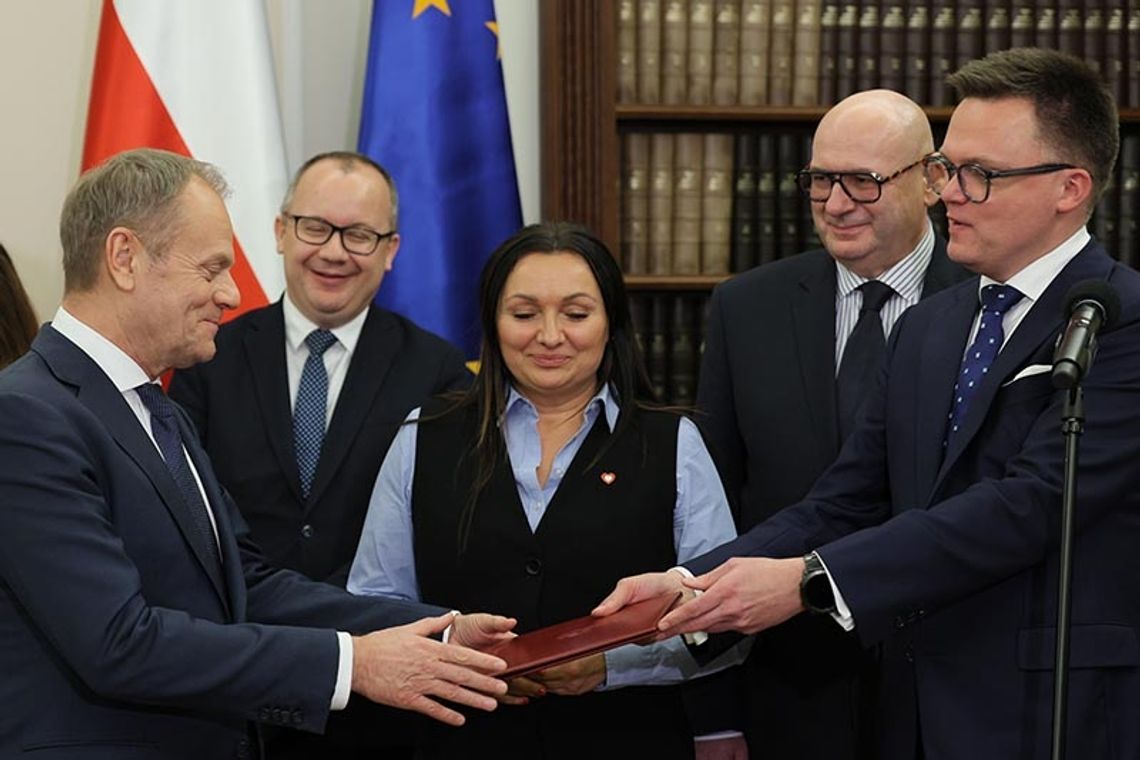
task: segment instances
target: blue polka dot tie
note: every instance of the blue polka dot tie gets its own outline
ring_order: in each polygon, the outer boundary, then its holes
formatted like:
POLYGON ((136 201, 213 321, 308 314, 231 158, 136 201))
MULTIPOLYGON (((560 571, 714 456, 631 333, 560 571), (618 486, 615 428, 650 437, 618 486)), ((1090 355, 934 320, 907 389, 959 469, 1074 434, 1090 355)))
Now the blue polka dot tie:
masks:
POLYGON ((293 416, 295 453, 303 499, 308 497, 319 458, 325 432, 327 412, 328 378, 323 358, 323 353, 336 342, 336 337, 328 330, 316 329, 304 339, 310 353, 304 365, 299 383, 293 416))
POLYGON ((944 446, 948 445, 963 423, 970 402, 999 352, 1004 341, 1003 315, 1022 298, 1023 294, 1011 286, 990 284, 981 289, 982 310, 976 337, 964 356, 954 390, 954 394, 944 446))
POLYGON ((188 464, 183 447, 183 440, 173 404, 158 384, 146 383, 134 388, 150 413, 152 434, 166 465, 184 501, 199 539, 213 562, 220 567, 221 563, 219 547, 202 494, 188 464))

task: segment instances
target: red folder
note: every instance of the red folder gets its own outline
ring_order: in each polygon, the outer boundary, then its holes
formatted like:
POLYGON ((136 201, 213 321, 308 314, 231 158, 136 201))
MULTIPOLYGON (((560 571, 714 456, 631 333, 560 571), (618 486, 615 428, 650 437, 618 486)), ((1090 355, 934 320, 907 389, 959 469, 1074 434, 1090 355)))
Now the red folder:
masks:
POLYGON ((485 651, 506 660, 508 669, 495 677, 509 678, 537 671, 626 644, 648 639, 657 633, 657 624, 681 596, 681 591, 632 604, 611 615, 604 617, 585 616, 522 634, 512 639, 494 645, 485 651))

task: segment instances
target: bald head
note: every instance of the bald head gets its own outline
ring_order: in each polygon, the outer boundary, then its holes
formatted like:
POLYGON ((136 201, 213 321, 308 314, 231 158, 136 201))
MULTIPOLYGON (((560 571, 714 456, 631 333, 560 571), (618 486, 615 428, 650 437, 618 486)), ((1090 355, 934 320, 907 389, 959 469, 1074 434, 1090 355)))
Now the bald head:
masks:
POLYGON ((927 191, 919 161, 934 149, 930 124, 921 108, 903 95, 889 90, 872 90, 851 95, 829 110, 819 123, 813 141, 810 168, 834 180, 852 174, 873 174, 878 176, 881 194, 877 202, 857 202, 843 189, 861 180, 849 176, 842 188, 834 182, 826 198, 811 201, 813 220, 825 248, 837 261, 862 277, 876 278, 914 250, 928 229, 926 210, 935 197, 927 191))

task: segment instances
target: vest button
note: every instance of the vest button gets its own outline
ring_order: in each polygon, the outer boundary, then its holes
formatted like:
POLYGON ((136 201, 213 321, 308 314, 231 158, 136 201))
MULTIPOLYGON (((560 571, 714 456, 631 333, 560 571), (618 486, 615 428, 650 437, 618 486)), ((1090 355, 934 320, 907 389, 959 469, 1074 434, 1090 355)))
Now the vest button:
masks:
POLYGON ((301 529, 301 536, 306 539, 312 538, 315 532, 315 530, 312 525, 308 524, 304 524, 301 529))
POLYGON ((532 558, 527 561, 524 567, 526 574, 532 576, 536 576, 540 574, 542 569, 542 564, 540 560, 536 558, 532 558))

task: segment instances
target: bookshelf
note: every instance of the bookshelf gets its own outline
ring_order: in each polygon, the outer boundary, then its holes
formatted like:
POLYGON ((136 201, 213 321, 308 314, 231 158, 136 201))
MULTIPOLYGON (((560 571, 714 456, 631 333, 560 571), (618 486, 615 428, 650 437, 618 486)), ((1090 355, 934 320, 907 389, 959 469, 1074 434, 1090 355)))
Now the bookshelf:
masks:
POLYGON ((688 402, 689 343, 699 358, 700 332, 678 333, 700 329, 707 292, 733 273, 816 245, 807 202, 788 181, 806 161, 813 127, 834 101, 853 91, 879 86, 900 90, 925 106, 939 142, 953 109, 949 93, 939 85, 942 74, 988 52, 1020 44, 1048 45, 1083 57, 1102 73, 1121 105, 1122 149, 1114 182, 1090 224, 1091 231, 1131 265, 1140 265, 1140 0, 1059 0, 1027 3, 1016 0, 960 0, 956 2, 865 0, 835 4, 810 0, 544 0, 541 9, 543 216, 580 221, 596 232, 622 261, 649 362, 658 379, 665 373, 664 400, 688 402), (740 208, 752 208, 753 197, 741 194, 741 167, 750 160, 757 169, 756 185, 776 194, 777 217, 765 220, 763 189, 756 190, 761 208, 753 222, 751 253, 742 256, 740 208), (682 341, 680 392, 671 392, 672 359, 652 356, 664 330, 666 350, 682 341), (723 187, 726 139, 733 144, 727 166, 729 196, 710 199, 708 182, 723 187), (722 12, 736 12, 740 30, 722 47, 722 12), (745 92, 746 68, 759 65, 766 83, 745 92), (659 62, 645 89, 644 38, 659 62), (659 153, 671 156, 671 174, 664 180, 651 161, 659 153), (674 192, 669 200, 654 195, 654 182, 665 181, 674 192), (732 90, 723 88, 722 66, 736 79, 732 90), (759 35, 764 44, 743 42, 746 34, 759 35), (691 195, 694 175, 705 190, 691 195))

